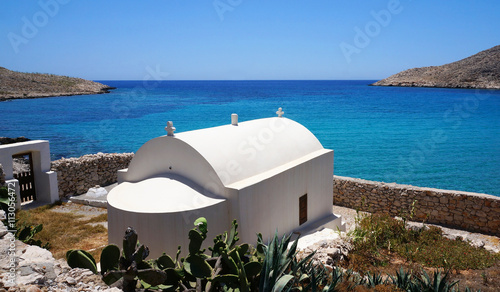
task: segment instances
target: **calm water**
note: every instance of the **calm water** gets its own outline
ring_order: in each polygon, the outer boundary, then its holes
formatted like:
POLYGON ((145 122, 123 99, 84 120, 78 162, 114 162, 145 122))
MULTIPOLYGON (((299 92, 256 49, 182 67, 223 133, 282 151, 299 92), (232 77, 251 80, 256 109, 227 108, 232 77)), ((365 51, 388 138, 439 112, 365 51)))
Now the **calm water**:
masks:
POLYGON ((14 137, 23 136, 33 139, 50 139, 53 159, 100 152, 134 152, 149 139, 165 134, 164 128, 168 120, 172 120, 178 132, 230 123, 230 113, 238 113, 240 121, 274 116, 278 107, 283 107, 286 116, 303 124, 317 136, 325 148, 335 149, 335 174, 372 180, 410 184, 421 186, 489 193, 500 196, 500 91, 445 89, 376 87, 367 86, 371 81, 154 81, 146 83, 138 81, 100 81, 119 88, 110 94, 37 99, 0 102, 0 136, 14 137))

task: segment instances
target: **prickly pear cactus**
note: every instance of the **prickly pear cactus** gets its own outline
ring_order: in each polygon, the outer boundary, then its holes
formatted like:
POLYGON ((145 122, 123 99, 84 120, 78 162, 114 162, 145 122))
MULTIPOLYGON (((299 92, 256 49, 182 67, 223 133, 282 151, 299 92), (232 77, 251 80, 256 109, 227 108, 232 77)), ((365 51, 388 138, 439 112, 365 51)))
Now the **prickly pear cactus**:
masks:
POLYGON ((111 270, 115 270, 119 268, 119 265, 120 251, 119 247, 115 245, 108 245, 103 249, 101 253, 100 260, 101 273, 103 274, 111 270))
POLYGON ((94 274, 97 274, 97 269, 95 261, 93 257, 87 252, 83 250, 71 250, 66 253, 67 261, 68 265, 72 268, 83 268, 91 270, 94 274))

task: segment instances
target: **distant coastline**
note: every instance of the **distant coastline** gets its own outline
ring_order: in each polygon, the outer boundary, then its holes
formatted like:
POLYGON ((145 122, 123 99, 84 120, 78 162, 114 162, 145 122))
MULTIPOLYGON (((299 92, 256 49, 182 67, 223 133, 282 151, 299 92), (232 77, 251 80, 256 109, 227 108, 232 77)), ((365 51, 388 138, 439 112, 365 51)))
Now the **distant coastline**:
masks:
POLYGON ((0 66, 0 101, 4 101, 16 99, 28 99, 61 96, 86 95, 91 94, 102 94, 107 93, 116 88, 100 83, 84 79, 50 74, 36 73, 25 73, 12 71, 0 66))
POLYGON ((453 88, 470 89, 500 89, 500 46, 497 46, 480 52, 474 55, 456 62, 451 63, 440 66, 435 66, 416 68, 406 70, 374 83, 370 85, 377 86, 421 87, 453 88))

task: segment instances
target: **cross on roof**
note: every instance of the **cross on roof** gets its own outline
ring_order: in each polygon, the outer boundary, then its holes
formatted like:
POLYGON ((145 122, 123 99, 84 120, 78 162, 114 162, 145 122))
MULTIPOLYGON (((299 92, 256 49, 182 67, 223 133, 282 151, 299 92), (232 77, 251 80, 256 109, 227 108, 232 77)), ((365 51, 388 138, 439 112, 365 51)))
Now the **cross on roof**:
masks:
POLYGON ((282 110, 281 106, 276 113, 278 116, 279 117, 281 118, 284 114, 286 112, 282 111, 282 110))
POLYGON ((174 136, 174 132, 176 129, 177 128, 173 127, 173 123, 172 121, 168 121, 166 126, 165 129, 167 132, 167 136, 174 136))

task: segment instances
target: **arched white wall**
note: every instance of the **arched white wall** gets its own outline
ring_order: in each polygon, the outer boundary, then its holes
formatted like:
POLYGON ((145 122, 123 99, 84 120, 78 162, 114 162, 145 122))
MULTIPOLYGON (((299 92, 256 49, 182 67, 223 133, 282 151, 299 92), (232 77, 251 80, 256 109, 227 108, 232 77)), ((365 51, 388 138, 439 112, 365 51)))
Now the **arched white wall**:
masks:
POLYGON ((262 173, 319 150, 324 149, 318 139, 304 126, 290 119, 275 117, 248 121, 240 123, 236 126, 228 125, 192 131, 176 134, 176 137, 192 147, 211 165, 219 177, 222 183, 226 186, 262 173))
POLYGON ((137 152, 132 160, 126 173, 120 174, 123 181, 136 182, 153 177, 163 176, 170 177, 174 176, 183 177, 193 182, 199 187, 203 189, 202 193, 208 195, 212 194, 224 196, 224 187, 222 183, 212 167, 200 153, 188 144, 174 137, 166 136, 162 136, 151 140, 144 144, 137 152))

